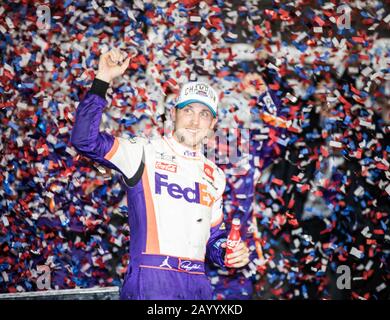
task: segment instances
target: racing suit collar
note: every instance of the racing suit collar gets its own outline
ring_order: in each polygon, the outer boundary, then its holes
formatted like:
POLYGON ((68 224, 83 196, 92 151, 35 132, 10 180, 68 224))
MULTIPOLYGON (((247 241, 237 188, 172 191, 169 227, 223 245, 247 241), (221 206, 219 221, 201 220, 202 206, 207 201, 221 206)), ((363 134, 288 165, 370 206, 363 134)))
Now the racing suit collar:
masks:
POLYGON ((173 150, 174 151, 181 156, 195 159, 199 158, 201 154, 201 150, 200 147, 196 148, 190 148, 184 145, 177 141, 173 134, 170 134, 166 136, 165 135, 164 139, 173 150))

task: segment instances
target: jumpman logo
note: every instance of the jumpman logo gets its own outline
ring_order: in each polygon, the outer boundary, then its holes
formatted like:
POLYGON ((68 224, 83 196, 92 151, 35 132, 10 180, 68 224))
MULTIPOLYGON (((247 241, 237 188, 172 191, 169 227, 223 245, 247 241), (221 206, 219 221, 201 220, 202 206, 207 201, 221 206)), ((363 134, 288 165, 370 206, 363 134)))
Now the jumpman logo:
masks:
POLYGON ((173 268, 169 265, 168 261, 169 257, 168 255, 166 258, 159 267, 163 267, 166 266, 171 269, 173 268))

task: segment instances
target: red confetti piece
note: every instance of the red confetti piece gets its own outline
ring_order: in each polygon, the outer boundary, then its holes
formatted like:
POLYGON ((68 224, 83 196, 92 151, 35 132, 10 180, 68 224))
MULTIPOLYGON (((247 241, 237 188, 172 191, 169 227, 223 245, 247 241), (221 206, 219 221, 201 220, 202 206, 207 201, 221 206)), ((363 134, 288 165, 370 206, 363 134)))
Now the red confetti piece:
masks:
POLYGON ((272 183, 274 183, 280 186, 284 185, 283 184, 283 181, 279 179, 275 178, 273 178, 272 181, 272 183))
POLYGON ((315 16, 314 21, 318 23, 317 24, 320 26, 322 26, 326 23, 318 16, 315 16))

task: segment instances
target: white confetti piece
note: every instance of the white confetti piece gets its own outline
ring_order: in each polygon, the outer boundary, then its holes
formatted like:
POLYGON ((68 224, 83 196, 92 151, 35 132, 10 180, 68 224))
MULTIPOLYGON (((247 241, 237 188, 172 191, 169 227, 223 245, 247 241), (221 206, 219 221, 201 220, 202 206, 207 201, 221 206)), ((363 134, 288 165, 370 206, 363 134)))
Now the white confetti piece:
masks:
POLYGON ((329 146, 336 148, 342 148, 343 146, 344 145, 340 142, 334 141, 330 141, 329 146))
POLYGON ((69 220, 66 216, 66 215, 62 213, 62 214, 59 215, 60 220, 63 225, 67 223, 69 220))
POLYGON ((8 227, 10 225, 8 220, 6 216, 2 216, 3 225, 6 227, 8 227))
POLYGON ((57 144, 57 138, 50 134, 48 135, 46 140, 50 143, 53 144, 57 144))
POLYGON ((277 143, 285 147, 288 145, 289 141, 288 137, 287 139, 284 139, 278 138, 277 143))
POLYGON ((85 263, 87 264, 84 264, 82 268, 80 269, 83 273, 87 272, 87 270, 91 268, 91 265, 89 263, 85 263))
POLYGON ((363 195, 364 193, 364 188, 361 186, 360 186, 354 191, 354 195, 358 197, 363 195))
POLYGON ((35 36, 33 39, 33 41, 36 45, 40 47, 42 51, 47 49, 48 47, 48 46, 47 42, 43 40, 43 39, 38 36, 35 36))
POLYGON ((369 271, 371 268, 373 264, 373 261, 371 260, 369 260, 364 269, 367 271, 369 271))
POLYGON ((206 28, 202 27, 199 32, 205 37, 208 37, 206 36, 210 33, 209 32, 206 28))
POLYGON ((299 228, 291 231, 292 235, 294 235, 301 234, 303 230, 302 228, 299 228))
POLYGON ((60 134, 64 134, 68 132, 69 132, 69 128, 67 127, 61 127, 60 129, 59 127, 59 132, 60 134))
POLYGON ((280 69, 278 67, 271 63, 268 63, 267 67, 278 71, 280 69))
POLYGON ((350 251, 350 254, 354 256, 359 259, 363 257, 363 252, 354 247, 352 247, 350 251))
POLYGON ((16 140, 18 147, 22 147, 23 145, 23 139, 22 141, 21 137, 18 137, 16 140))
POLYGON ((65 151, 73 157, 75 157, 77 154, 78 153, 71 148, 70 147, 66 147, 65 151))
POLYGON ((6 17, 5 20, 7 25, 10 29, 14 29, 15 28, 13 23, 11 19, 8 17, 6 17))
POLYGON ((372 73, 373 70, 369 67, 367 67, 360 72, 365 76, 367 76, 371 73, 372 73))
POLYGON ((238 35, 229 31, 227 35, 229 38, 233 39, 237 39, 238 37, 238 35))
POLYGON ((273 199, 277 199, 278 196, 277 195, 274 189, 270 189, 270 194, 273 199))
POLYGON ((383 290, 387 287, 385 283, 384 283, 380 284, 380 285, 376 287, 376 291, 379 292, 383 290))
POLYGON ((367 238, 371 238, 372 234, 369 232, 369 228, 367 225, 361 232, 363 236, 367 238))
POLYGON ((2 271, 2 275, 3 279, 5 282, 9 282, 9 278, 7 273, 4 271, 2 271))
POLYGON ((389 183, 386 188, 385 190, 390 196, 390 183, 389 183))
POLYGON ((371 31, 376 29, 379 25, 379 23, 376 23, 372 25, 367 29, 371 31))
POLYGON ((299 34, 295 41, 298 42, 302 41, 307 35, 307 33, 305 32, 303 32, 299 34))
POLYGON ((201 22, 201 17, 199 16, 191 16, 190 19, 191 22, 201 22))
POLYGON ((11 73, 12 74, 14 74, 14 70, 12 66, 6 63, 4 65, 4 69, 11 73))
POLYGON ((105 254, 102 258, 103 262, 104 262, 108 261, 112 259, 112 254, 108 253, 109 254, 105 254))
POLYGON ((47 191, 45 195, 50 198, 53 198, 54 196, 54 194, 52 192, 48 191, 48 193, 47 191))
POLYGON ((295 103, 297 100, 297 98, 290 93, 288 92, 286 95, 286 96, 291 102, 295 103))

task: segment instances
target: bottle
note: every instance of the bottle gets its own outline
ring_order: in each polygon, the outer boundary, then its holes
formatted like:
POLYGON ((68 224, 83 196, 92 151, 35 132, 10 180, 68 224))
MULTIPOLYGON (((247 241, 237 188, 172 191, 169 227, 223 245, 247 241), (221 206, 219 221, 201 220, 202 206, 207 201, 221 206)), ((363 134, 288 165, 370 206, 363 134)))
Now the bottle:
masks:
MULTIPOLYGON (((241 240, 240 229, 241 225, 240 220, 239 218, 234 218, 232 222, 232 227, 229 234, 227 239, 226 254, 227 255, 233 252, 233 248, 234 248, 239 244, 241 240)), ((229 267, 229 263, 224 264, 228 267, 229 267)))

